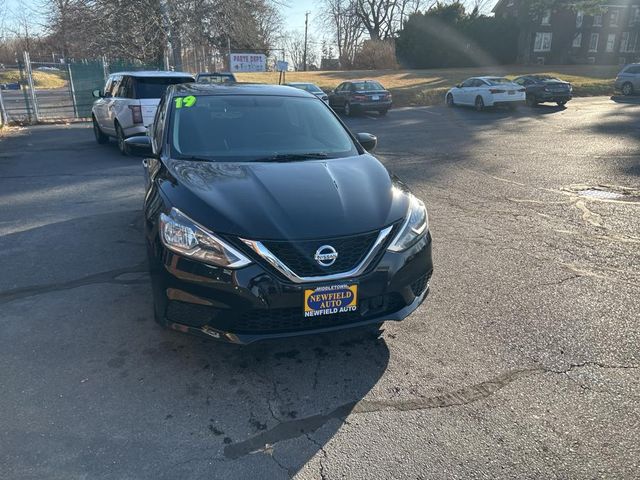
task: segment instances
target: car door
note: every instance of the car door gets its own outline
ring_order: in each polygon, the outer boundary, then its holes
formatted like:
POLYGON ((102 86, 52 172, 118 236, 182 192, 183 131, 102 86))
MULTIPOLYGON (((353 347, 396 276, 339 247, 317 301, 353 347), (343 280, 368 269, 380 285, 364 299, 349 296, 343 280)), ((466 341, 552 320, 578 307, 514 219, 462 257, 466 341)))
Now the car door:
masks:
POLYGON ((119 97, 118 96, 121 80, 122 82, 122 75, 114 75, 112 78, 111 94, 107 99, 105 96, 106 106, 106 123, 102 129, 107 133, 114 135, 116 134, 115 124, 116 116, 114 109, 118 104, 119 97))
POLYGON ((459 104, 469 104, 471 93, 472 86, 474 79, 468 79, 463 82, 454 94, 454 101, 459 104))
POLYGON ((102 92, 102 96, 94 102, 93 110, 96 120, 100 126, 101 130, 105 131, 107 126, 108 121, 108 117, 107 104, 108 100, 111 95, 112 78, 111 75, 108 79, 102 92))
POLYGON ((340 92, 344 87, 345 83, 342 83, 332 91, 329 96, 329 103, 331 107, 340 107, 340 92))

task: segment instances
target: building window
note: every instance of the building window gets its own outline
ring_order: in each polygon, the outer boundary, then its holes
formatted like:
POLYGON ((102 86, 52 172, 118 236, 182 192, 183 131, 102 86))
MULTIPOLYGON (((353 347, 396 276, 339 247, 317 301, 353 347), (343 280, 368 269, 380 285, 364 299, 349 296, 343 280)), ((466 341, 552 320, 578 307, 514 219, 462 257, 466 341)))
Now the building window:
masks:
POLYGON ((621 52, 627 52, 628 45, 630 32, 626 31, 628 32, 622 32, 619 50, 621 52))
POLYGON ((609 23, 611 27, 618 27, 619 25, 620 12, 618 8, 613 8, 611 9, 610 10, 610 21, 609 23))
POLYGON ((602 15, 594 15, 593 26, 596 27, 601 27, 603 23, 603 19, 602 15))
POLYGON ((548 9, 544 11, 541 20, 541 25, 550 25, 551 17, 551 11, 552 10, 548 9))
POLYGON ((552 34, 551 32, 538 32, 535 37, 534 50, 536 52, 547 52, 551 50, 552 34))
POLYGON ((578 11, 576 14, 576 28, 580 28, 582 26, 583 22, 584 13, 582 11, 578 11))
POLYGON ((632 12, 630 16, 630 20, 629 21, 630 25, 640 23, 640 7, 638 6, 634 6, 632 12))
POLYGON ((582 33, 577 33, 579 34, 575 35, 573 42, 573 47, 577 48, 581 47, 582 43, 582 33))
POLYGON ((609 34, 607 38, 606 51, 607 52, 609 53, 614 51, 615 41, 616 35, 614 34, 609 34))
POLYGON ((590 38, 589 51, 592 52, 597 52, 598 47, 599 35, 598 33, 592 33, 590 38))

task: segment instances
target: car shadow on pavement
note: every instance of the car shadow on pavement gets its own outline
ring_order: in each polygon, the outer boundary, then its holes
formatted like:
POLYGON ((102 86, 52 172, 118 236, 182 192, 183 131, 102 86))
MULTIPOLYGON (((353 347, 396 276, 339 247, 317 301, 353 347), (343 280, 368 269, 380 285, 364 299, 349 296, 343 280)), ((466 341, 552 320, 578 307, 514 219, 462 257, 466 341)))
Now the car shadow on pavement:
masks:
POLYGON ((153 320, 151 294, 145 258, 139 212, 125 211, 76 218, 3 236, 1 245, 23 245, 25 249, 3 257, 6 270, 19 288, 0 287, 3 330, 0 346, 3 352, 3 400, 0 421, 10 435, 8 456, 13 459, 7 473, 12 478, 20 478, 25 470, 46 478, 48 472, 56 472, 58 478, 74 478, 86 475, 95 478, 143 478, 289 478, 306 465, 334 435, 357 402, 369 394, 386 371, 390 353, 385 340, 364 329, 324 335, 277 340, 242 347, 206 340, 160 328, 153 320), (34 280, 24 268, 24 261, 50 274, 34 280), (46 245, 58 245, 53 256, 46 245))

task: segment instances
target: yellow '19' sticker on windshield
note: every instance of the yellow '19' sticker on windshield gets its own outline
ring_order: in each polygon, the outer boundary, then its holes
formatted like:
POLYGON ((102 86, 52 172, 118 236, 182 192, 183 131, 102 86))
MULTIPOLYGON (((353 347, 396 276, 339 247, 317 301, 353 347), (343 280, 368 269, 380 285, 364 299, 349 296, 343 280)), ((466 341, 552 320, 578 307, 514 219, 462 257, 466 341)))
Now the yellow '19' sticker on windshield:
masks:
POLYGON ((188 96, 182 97, 176 97, 175 100, 175 106, 178 110, 179 109, 183 107, 191 107, 196 104, 196 97, 191 95, 188 96))

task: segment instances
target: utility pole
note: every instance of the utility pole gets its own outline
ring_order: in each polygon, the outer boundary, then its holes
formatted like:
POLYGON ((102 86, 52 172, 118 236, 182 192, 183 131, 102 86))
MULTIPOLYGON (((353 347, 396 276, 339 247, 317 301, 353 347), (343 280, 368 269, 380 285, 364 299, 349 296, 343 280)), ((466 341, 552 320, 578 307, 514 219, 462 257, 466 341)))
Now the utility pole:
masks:
POLYGON ((310 13, 308 10, 305 14, 305 28, 304 43, 303 64, 303 70, 307 72, 307 57, 308 35, 308 17, 310 13))

